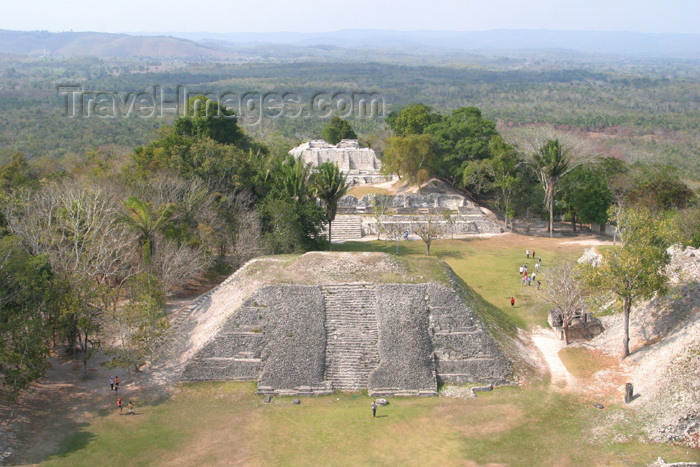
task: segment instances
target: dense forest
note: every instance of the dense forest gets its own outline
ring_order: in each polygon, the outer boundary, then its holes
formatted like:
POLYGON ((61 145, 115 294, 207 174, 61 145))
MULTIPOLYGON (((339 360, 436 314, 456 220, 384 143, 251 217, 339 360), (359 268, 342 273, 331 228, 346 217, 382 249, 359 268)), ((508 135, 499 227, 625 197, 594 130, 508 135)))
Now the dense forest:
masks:
MULTIPOLYGON (((317 96, 324 95, 335 105, 356 93, 380 97, 385 109, 379 118, 362 118, 352 109, 342 108, 339 113, 351 121, 360 137, 370 142, 387 132, 382 117, 411 103, 422 102, 441 112, 474 105, 502 129, 533 124, 553 124, 567 131, 575 131, 592 140, 601 154, 632 161, 668 163, 680 168, 689 179, 700 179, 700 81, 697 62, 679 60, 664 62, 657 60, 616 64, 581 64, 558 68, 545 60, 507 60, 490 67, 465 64, 434 66, 375 63, 251 63, 243 64, 170 62, 153 60, 105 60, 94 58, 44 59, 0 55, 0 160, 7 161, 13 151, 19 150, 31 157, 60 158, 109 144, 131 147, 151 140, 161 125, 173 122, 175 116, 167 114, 161 118, 66 118, 65 96, 59 95, 58 86, 78 86, 86 92, 130 93, 149 92, 157 86, 173 97, 179 85, 191 94, 225 95, 255 100, 267 93, 295 95, 310 107, 317 96)), ((245 114, 240 124, 261 141, 282 138, 293 144, 319 133, 331 116, 327 111, 304 118, 260 118, 260 105, 248 112, 245 105, 234 110, 245 114)))

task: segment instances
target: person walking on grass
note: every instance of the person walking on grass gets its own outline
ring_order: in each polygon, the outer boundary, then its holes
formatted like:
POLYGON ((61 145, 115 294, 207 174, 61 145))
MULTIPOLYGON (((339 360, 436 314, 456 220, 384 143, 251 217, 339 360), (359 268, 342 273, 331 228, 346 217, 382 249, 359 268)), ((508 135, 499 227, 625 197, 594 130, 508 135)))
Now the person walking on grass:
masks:
POLYGON ((373 418, 377 418, 376 417, 377 404, 376 401, 373 401, 371 405, 372 408, 373 418))
POLYGON ((122 415, 123 409, 122 400, 121 398, 117 398, 117 405, 119 409, 119 415, 122 415))
POLYGON ((529 250, 526 250, 526 258, 529 258, 530 257, 530 253, 529 250))
POLYGON ((115 391, 117 391, 119 387, 119 379, 117 375, 115 378, 115 391))
POLYGON ((522 277, 524 269, 523 266, 520 266, 519 271, 519 272, 522 277))
POLYGON ((112 391, 114 390, 114 386, 115 380, 114 376, 110 376, 110 390, 112 391))
POLYGON ((511 297, 510 302, 512 307, 514 307, 515 301, 514 297, 511 297))
POLYGON ((133 401, 129 401, 128 406, 128 414, 135 415, 134 409, 134 405, 133 401))

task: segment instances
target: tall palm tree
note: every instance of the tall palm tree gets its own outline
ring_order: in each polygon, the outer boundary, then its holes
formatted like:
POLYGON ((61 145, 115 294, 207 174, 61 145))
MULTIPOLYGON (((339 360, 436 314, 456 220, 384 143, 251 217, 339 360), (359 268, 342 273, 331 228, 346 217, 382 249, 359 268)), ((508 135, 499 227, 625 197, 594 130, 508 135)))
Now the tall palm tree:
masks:
POLYGON ((175 206, 169 203, 159 207, 158 211, 153 211, 148 204, 134 196, 130 196, 124 203, 127 213, 118 220, 125 224, 137 233, 138 242, 142 252, 144 263, 150 274, 151 259, 155 250, 155 233, 173 216, 175 206))
POLYGON ((525 141, 525 163, 537 176, 545 192, 544 202, 549 214, 549 229, 550 237, 553 237, 553 216, 554 200, 561 178, 575 168, 593 161, 593 156, 588 153, 584 142, 562 135, 558 135, 547 129, 540 129, 534 133, 530 134, 525 141))
POLYGON ((338 202, 347 192, 350 185, 347 181, 347 174, 343 174, 339 169, 337 163, 326 162, 318 166, 313 176, 312 183, 316 197, 323 202, 328 223, 328 228, 329 250, 332 250, 331 224, 336 215, 338 202))

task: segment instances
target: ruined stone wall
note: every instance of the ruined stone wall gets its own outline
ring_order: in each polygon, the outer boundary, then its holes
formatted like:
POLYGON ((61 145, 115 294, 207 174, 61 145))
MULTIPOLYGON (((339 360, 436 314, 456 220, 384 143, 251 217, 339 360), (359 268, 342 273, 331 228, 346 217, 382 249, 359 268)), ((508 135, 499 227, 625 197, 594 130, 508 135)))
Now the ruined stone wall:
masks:
POLYGON ((455 290, 440 284, 427 284, 428 309, 430 314, 430 331, 433 341, 437 374, 440 382, 466 383, 481 382, 496 384, 505 384, 511 371, 511 363, 503 354, 494 340, 485 329, 483 324, 474 310, 469 307, 455 290))
POLYGON ((369 375, 368 392, 372 395, 437 395, 437 384, 433 354, 433 346, 429 333, 429 316, 425 301, 425 284, 382 284, 377 286, 377 310, 379 337, 379 366, 369 375))
POLYGON ((341 171, 347 173, 357 172, 378 173, 381 168, 381 163, 372 149, 366 148, 360 148, 358 140, 344 140, 336 145, 332 145, 322 140, 311 140, 291 150, 290 153, 295 157, 300 158, 306 163, 310 163, 317 166, 325 162, 336 162, 341 171))

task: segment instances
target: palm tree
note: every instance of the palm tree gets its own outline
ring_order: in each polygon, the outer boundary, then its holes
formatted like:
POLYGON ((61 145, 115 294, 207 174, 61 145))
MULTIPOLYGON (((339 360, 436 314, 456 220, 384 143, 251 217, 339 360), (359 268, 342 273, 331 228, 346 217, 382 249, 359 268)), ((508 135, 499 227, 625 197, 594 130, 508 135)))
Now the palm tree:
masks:
POLYGON ((318 166, 317 171, 313 174, 313 178, 312 182, 315 195, 323 202, 326 213, 326 218, 328 222, 328 228, 329 250, 332 250, 331 235, 331 225, 336 215, 338 202, 346 193, 350 185, 347 181, 347 174, 343 174, 339 169, 337 163, 326 162, 318 166))
POLYGON ((306 164, 300 159, 296 160, 291 155, 281 167, 281 183, 283 191, 291 198, 301 202, 305 202, 309 199, 310 191, 308 184, 310 180, 312 167, 311 164, 306 164))
POLYGON ((161 206, 156 213, 151 209, 149 205, 142 200, 134 196, 130 196, 124 203, 127 213, 118 220, 125 224, 137 233, 138 242, 142 252, 144 262, 150 274, 151 259, 155 250, 155 233, 173 216, 175 205, 169 203, 161 206))
POLYGON ((583 142, 568 138, 564 135, 557 137, 550 131, 543 129, 533 135, 525 141, 525 162, 538 177, 545 193, 545 205, 549 213, 549 229, 550 237, 553 237, 553 217, 554 199, 561 178, 575 168, 589 162, 593 159, 586 151, 583 142))

